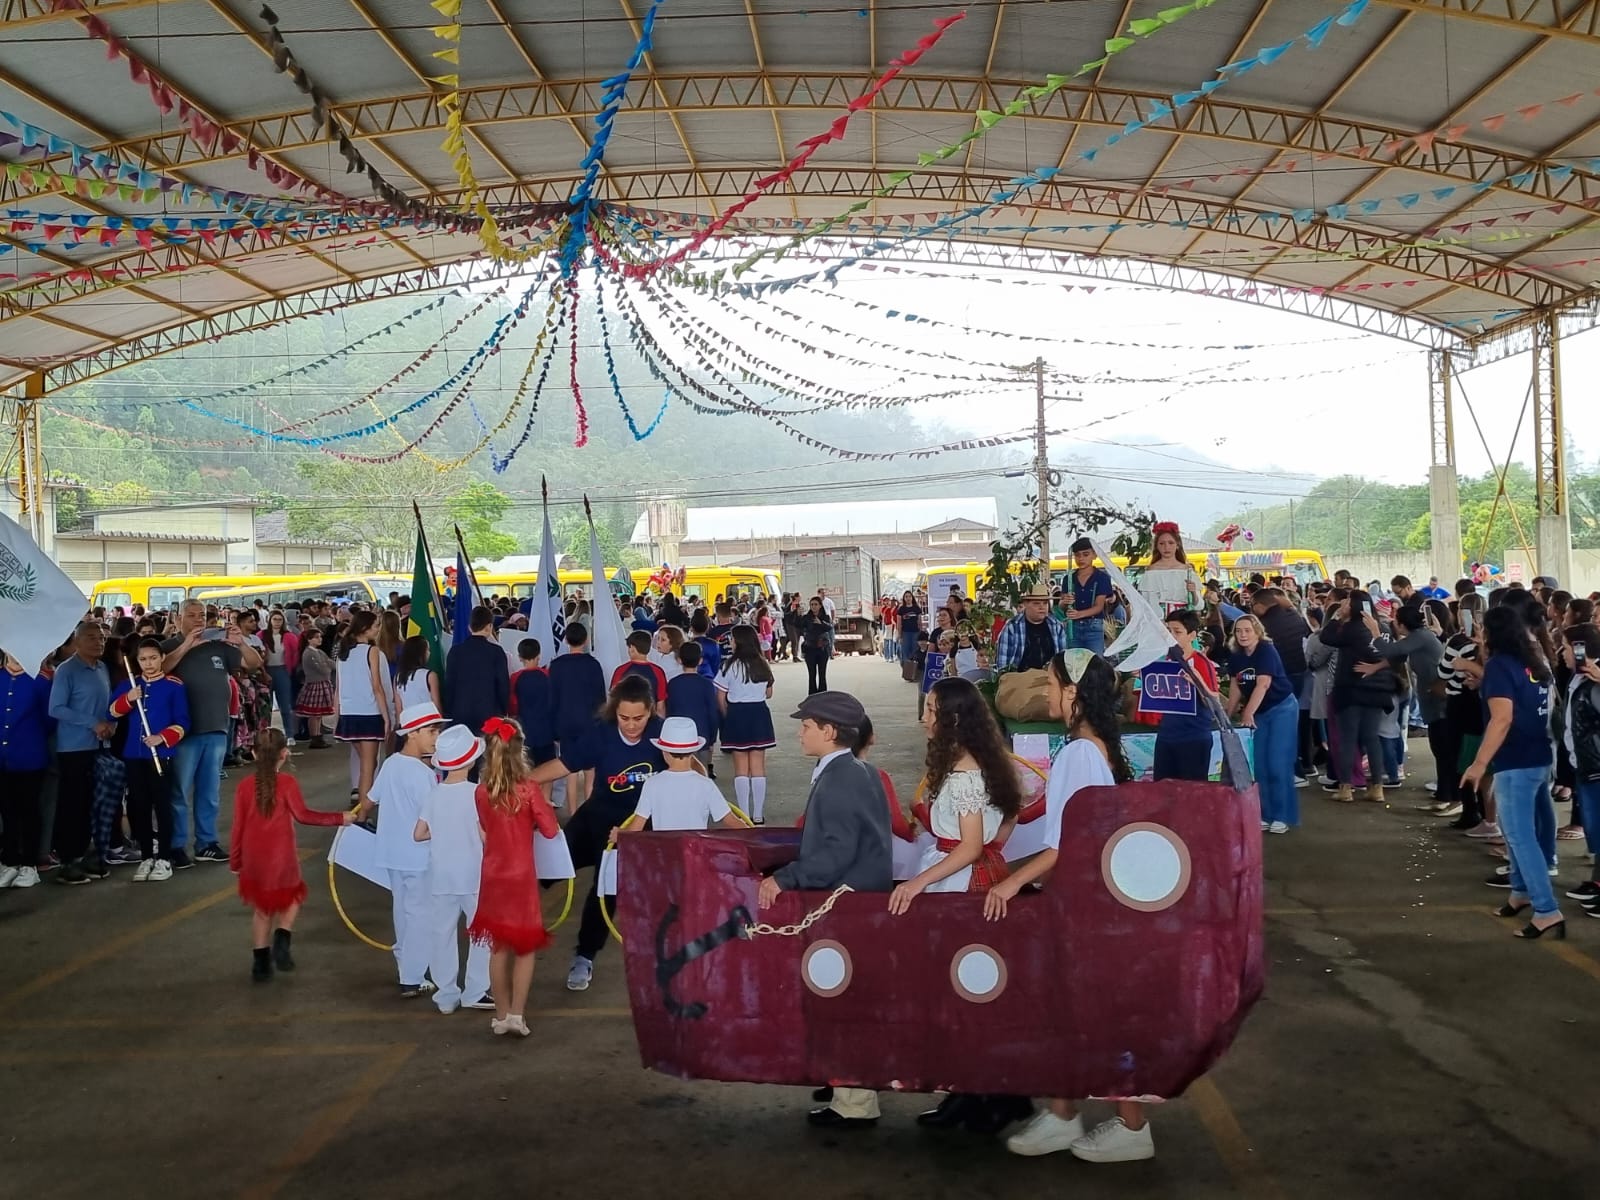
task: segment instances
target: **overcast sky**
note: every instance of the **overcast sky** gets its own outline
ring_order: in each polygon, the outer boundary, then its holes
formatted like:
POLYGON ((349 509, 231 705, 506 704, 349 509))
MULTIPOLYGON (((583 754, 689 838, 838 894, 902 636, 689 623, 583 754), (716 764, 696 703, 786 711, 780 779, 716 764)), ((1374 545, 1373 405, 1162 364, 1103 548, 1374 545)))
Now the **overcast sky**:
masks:
MULTIPOLYGON (((800 288, 768 296, 781 307, 913 351, 954 353, 965 358, 1023 362, 1040 353, 1057 369, 1106 381, 1049 390, 1081 397, 1081 403, 1054 403, 1047 417, 1051 428, 1077 428, 1078 435, 1052 439, 1052 456, 1093 455, 1107 442, 1156 440, 1148 455, 1151 471, 1184 473, 1183 457, 1194 452, 1257 471, 1307 472, 1323 477, 1352 471, 1395 483, 1425 482, 1429 462, 1427 357, 1423 347, 1312 318, 1218 298, 1066 278, 1018 275, 1008 283, 887 272, 845 269, 828 298, 800 288), (908 323, 850 304, 857 299, 971 328, 1077 338, 1108 344, 1050 345, 908 323), (1126 379, 1176 377, 1188 382, 1143 384, 1126 379), (1203 351, 1214 344, 1251 345, 1249 350, 1203 351)), ((1492 464, 1473 427, 1463 395, 1471 400, 1494 458, 1503 459, 1522 409, 1531 372, 1531 354, 1467 372, 1457 393, 1457 462, 1462 473, 1480 474, 1492 464)), ((978 432, 1014 432, 1033 423, 1032 380, 1012 388, 994 387, 988 397, 929 401, 913 411, 956 428, 978 432)), ((1600 426, 1600 406, 1585 401, 1585 383, 1600 365, 1600 334, 1569 338, 1563 345, 1567 427, 1581 454, 1591 460, 1600 426)), ((880 382, 873 374, 811 356, 792 360, 815 379, 880 382)), ((894 358, 817 331, 795 330, 827 347, 850 349, 861 358, 894 358)), ((1515 458, 1532 462, 1531 414, 1522 424, 1515 458)), ((770 273, 778 278, 803 274, 805 270, 783 262, 770 273)), ((922 367, 960 369, 953 363, 923 358, 922 367)), ((762 307, 753 300, 736 302, 747 312, 762 307)), ((794 330, 794 322, 771 315, 772 322, 794 330)), ((784 348, 770 345, 762 353, 779 356, 784 348)))

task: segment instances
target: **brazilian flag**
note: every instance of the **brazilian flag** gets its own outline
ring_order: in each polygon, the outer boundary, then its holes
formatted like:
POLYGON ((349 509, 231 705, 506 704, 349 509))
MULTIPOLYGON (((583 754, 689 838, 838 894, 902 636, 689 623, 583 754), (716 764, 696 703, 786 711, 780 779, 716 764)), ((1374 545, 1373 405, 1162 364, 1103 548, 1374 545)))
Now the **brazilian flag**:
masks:
POLYGON ((445 654, 442 640, 441 611, 442 607, 424 538, 419 527, 416 548, 415 563, 410 595, 412 600, 407 628, 407 636, 421 636, 427 639, 430 650, 429 665, 442 679, 445 666, 445 654))

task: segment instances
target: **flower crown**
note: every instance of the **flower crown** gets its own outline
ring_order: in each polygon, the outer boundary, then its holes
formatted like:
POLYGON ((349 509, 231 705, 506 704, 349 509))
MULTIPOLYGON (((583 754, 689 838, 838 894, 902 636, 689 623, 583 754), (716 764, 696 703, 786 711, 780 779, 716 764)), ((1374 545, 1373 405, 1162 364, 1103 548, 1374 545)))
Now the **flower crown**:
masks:
POLYGON ((1157 536, 1164 534, 1171 534, 1176 536, 1180 533, 1178 524, 1170 521, 1156 522, 1152 528, 1152 535, 1157 536))

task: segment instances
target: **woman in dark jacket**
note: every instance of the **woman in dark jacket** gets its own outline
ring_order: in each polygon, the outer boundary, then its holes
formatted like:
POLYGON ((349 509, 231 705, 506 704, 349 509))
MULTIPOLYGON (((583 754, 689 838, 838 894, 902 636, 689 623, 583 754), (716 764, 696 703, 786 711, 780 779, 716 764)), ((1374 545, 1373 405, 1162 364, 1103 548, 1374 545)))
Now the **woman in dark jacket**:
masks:
MULTIPOLYGON (((1582 817, 1584 833, 1592 855, 1600 848, 1600 656, 1600 627, 1587 624, 1569 627, 1564 633, 1562 664, 1570 678, 1560 710, 1561 743, 1568 753, 1573 767, 1575 803, 1582 817), (1581 646, 1582 662, 1577 661, 1581 646)), ((1583 903, 1588 916, 1600 918, 1600 855, 1596 855, 1596 865, 1591 868, 1590 879, 1566 893, 1583 903)))
POLYGON ((1391 710, 1395 702, 1394 676, 1384 671, 1367 676, 1356 667, 1383 662, 1372 643, 1381 631, 1371 611, 1369 598, 1363 593, 1355 590, 1337 609, 1337 618, 1326 623, 1320 633, 1322 643, 1337 650, 1332 694, 1339 736, 1335 774, 1340 786, 1334 798, 1345 803, 1355 799, 1350 781, 1354 778, 1357 756, 1366 752, 1368 787, 1362 798, 1382 802, 1386 799, 1382 783, 1383 755, 1379 732, 1382 714, 1391 710))
POLYGON ((807 666, 808 678, 808 695, 827 690, 827 668, 831 655, 832 624, 828 619, 820 598, 814 596, 809 599, 808 610, 802 618, 800 629, 802 653, 807 666))
POLYGON ((41 833, 41 799, 48 763, 50 679, 30 675, 16 658, 0 649, 0 779, 0 822, 3 826, 3 839, 0 843, 0 888, 31 887, 38 883, 37 859, 41 833))

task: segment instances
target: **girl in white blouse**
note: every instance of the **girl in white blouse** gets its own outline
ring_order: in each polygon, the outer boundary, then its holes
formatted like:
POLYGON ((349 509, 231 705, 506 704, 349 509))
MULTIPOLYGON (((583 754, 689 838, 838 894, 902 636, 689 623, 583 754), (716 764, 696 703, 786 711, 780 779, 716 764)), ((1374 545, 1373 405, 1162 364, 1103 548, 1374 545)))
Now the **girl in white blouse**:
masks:
POLYGON ((1178 526, 1171 522, 1157 522, 1153 528, 1153 543, 1150 562, 1144 567, 1135 586, 1164 619, 1172 611, 1187 609, 1200 610, 1203 602, 1201 582, 1194 568, 1188 563, 1178 526))

